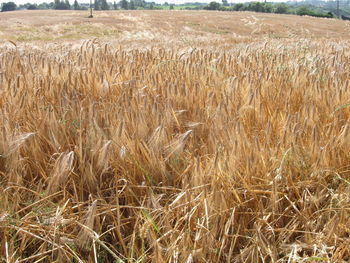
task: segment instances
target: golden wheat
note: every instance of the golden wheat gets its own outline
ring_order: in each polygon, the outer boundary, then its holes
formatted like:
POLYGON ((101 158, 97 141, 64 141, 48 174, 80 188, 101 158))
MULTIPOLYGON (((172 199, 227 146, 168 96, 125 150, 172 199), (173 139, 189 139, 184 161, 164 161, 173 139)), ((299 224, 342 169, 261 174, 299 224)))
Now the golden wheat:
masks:
POLYGON ((142 50, 118 48, 90 40, 77 49, 58 45, 42 50, 26 46, 3 46, 0 50, 1 117, 0 122, 0 262, 189 262, 311 262, 315 260, 326 262, 345 262, 350 258, 349 183, 350 51, 348 42, 288 40, 273 40, 215 52, 207 49, 178 50, 174 48, 142 50))

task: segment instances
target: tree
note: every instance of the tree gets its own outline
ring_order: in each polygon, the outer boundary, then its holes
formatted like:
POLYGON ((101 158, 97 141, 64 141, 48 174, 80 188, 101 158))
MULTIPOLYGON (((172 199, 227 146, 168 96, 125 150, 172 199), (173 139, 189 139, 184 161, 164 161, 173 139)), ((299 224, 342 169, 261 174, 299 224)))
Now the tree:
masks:
POLYGON ((39 10, 40 9, 52 9, 54 7, 54 3, 53 2, 49 4, 44 2, 45 3, 42 3, 37 6, 39 10))
POLYGON ((174 10, 174 4, 170 4, 169 8, 170 10, 174 10))
POLYGON ((73 5, 73 9, 76 10, 80 10, 80 7, 78 2, 76 1, 78 0, 75 0, 73 5))
POLYGON ((123 9, 127 10, 128 8, 128 2, 125 0, 121 0, 120 4, 122 9, 123 9))
POLYGON ((59 0, 55 0, 53 7, 53 9, 61 10, 65 10, 70 9, 70 5, 69 0, 65 0, 65 2, 59 0))
POLYGON ((117 6, 116 2, 114 0, 113 6, 114 10, 117 10, 118 9, 117 6))
POLYGON ((253 2, 249 3, 249 4, 247 8, 248 10, 256 12, 264 12, 264 5, 262 3, 258 2, 253 2))
POLYGON ((264 5, 264 12, 268 13, 272 13, 273 11, 273 7, 271 3, 266 3, 266 2, 262 5, 264 5))
POLYGON ((14 11, 16 8, 17 7, 15 3, 13 2, 6 2, 8 3, 3 3, 2 5, 1 12, 10 11, 14 11))
POLYGON ((146 2, 143 0, 133 0, 135 7, 140 7, 144 8, 146 6, 146 2))
POLYGON ((296 13, 298 13, 296 14, 302 16, 306 15, 310 15, 312 12, 310 9, 304 6, 303 6, 299 8, 296 13))
POLYGON ((70 6, 69 0, 65 0, 64 6, 65 4, 65 9, 71 9, 71 4, 70 6))
POLYGON ((281 14, 285 14, 288 13, 288 7, 287 5, 283 3, 280 3, 276 5, 275 13, 281 14))
POLYGON ((27 3, 23 5, 19 5, 18 8, 21 9, 33 10, 38 9, 38 5, 36 4, 27 3))
POLYGON ((209 10, 219 10, 221 6, 220 3, 214 2, 210 2, 209 5, 205 6, 204 9, 209 10))
POLYGON ((35 4, 29 4, 27 7, 28 10, 34 10, 38 9, 37 5, 35 4))
POLYGON ((94 10, 100 10, 100 1, 98 0, 94 0, 94 10))
POLYGON ((48 10, 49 9, 54 9, 54 2, 49 2, 51 3, 44 3, 44 6, 46 6, 48 10))
POLYGON ((101 10, 109 10, 109 6, 106 0, 101 0, 101 10))
POLYGON ((223 7, 224 6, 229 6, 228 1, 226 0, 222 0, 223 7))
POLYGON ((54 0, 54 7, 52 8, 56 9, 60 9, 60 0, 54 0))
POLYGON ((135 4, 133 0, 131 0, 129 4, 129 9, 131 10, 135 10, 136 8, 135 9, 135 4))
POLYGON ((240 3, 236 4, 235 4, 233 8, 235 11, 243 11, 244 9, 244 4, 240 3))

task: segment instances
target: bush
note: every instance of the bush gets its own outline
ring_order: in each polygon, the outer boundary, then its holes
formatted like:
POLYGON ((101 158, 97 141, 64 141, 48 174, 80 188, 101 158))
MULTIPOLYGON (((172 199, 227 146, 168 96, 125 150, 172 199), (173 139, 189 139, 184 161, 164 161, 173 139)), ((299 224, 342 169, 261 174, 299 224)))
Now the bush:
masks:
POLYGON ((302 7, 301 7, 297 10, 296 14, 297 12, 297 15, 303 16, 305 15, 309 15, 313 13, 311 10, 304 6, 302 7))
POLYGON ((332 18, 334 17, 332 13, 330 12, 326 13, 317 13, 311 10, 307 7, 303 6, 304 7, 300 7, 297 11, 297 15, 303 16, 306 15, 316 17, 332 18))

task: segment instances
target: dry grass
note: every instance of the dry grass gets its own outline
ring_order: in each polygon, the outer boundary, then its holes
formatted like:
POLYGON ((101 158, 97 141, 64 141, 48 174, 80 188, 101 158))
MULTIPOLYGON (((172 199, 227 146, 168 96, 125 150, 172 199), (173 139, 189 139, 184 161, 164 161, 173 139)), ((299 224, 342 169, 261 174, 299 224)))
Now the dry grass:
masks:
POLYGON ((3 45, 0 49, 0 128, 0 262, 265 262, 347 262, 350 258, 349 178, 350 50, 348 41, 308 41, 287 39, 232 46, 229 51, 195 48, 184 50, 175 48, 129 49, 125 46, 117 47, 97 41, 86 41, 79 48, 75 45, 51 44, 41 48, 30 45, 3 45))
POLYGON ((93 19, 87 19, 88 11, 72 11, 38 10, 36 11, 23 11, 2 13, 0 17, 0 44, 5 41, 10 40, 27 43, 39 43, 49 41, 63 42, 69 40, 90 39, 96 37, 107 40, 112 44, 126 43, 130 46, 138 48, 142 45, 172 46, 197 45, 212 47, 220 45, 227 46, 238 43, 250 43, 254 41, 262 41, 262 39, 325 39, 350 40, 350 22, 333 19, 324 19, 291 15, 262 14, 249 12, 219 12, 197 11, 140 11, 136 10, 128 11, 107 11, 95 12, 93 19))

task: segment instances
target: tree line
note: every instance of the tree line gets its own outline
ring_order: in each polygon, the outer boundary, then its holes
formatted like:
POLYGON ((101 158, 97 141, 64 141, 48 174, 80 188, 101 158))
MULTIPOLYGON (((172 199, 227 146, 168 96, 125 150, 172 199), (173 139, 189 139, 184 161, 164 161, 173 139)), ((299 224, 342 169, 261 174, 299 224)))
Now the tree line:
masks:
MULTIPOLYGON (((333 12, 321 12, 311 6, 294 6, 284 3, 251 2, 245 3, 229 4, 226 0, 222 0, 222 3, 212 1, 208 4, 195 3, 186 5, 181 5, 185 7, 177 9, 183 9, 198 10, 202 9, 206 10, 229 11, 250 11, 267 13, 288 14, 305 15, 330 18, 334 17, 333 12)), ((106 0, 94 0, 93 5, 93 10, 115 10, 122 9, 126 10, 143 9, 174 9, 175 4, 169 4, 166 2, 162 5, 151 2, 147 2, 144 0, 123 0, 111 3, 106 0)), ((31 10, 38 9, 77 10, 87 10, 90 6, 87 4, 79 4, 77 0, 74 0, 73 5, 70 4, 69 0, 54 0, 54 2, 48 3, 43 3, 38 5, 29 3, 17 6, 14 2, 3 3, 1 9, 2 12, 7 11, 12 11, 18 9, 26 9, 31 10)))
POLYGON ((215 2, 211 2, 207 5, 202 8, 206 10, 230 11, 249 11, 266 13, 289 14, 294 14, 302 16, 306 15, 310 16, 330 18, 333 18, 334 16, 332 12, 318 12, 312 9, 312 7, 303 6, 297 7, 293 7, 285 3, 275 3, 259 2, 239 3, 232 5, 228 4, 226 0, 222 0, 222 4, 215 2))
MULTIPOLYGON (((1 12, 19 10, 28 9, 26 10, 45 9, 68 10, 86 10, 90 8, 89 4, 79 4, 77 0, 74 0, 73 4, 70 3, 69 0, 54 0, 54 2, 37 4, 28 3, 17 6, 14 2, 6 2, 1 5, 1 12)), ((147 2, 143 0, 129 0, 131 1, 123 0, 119 1, 118 3, 114 1, 113 3, 107 2, 107 0, 94 0, 92 7, 95 10, 115 10, 122 9, 126 10, 141 9, 161 9, 155 6, 163 6, 152 2, 147 2)), ((171 7, 175 5, 170 5, 171 7)))

